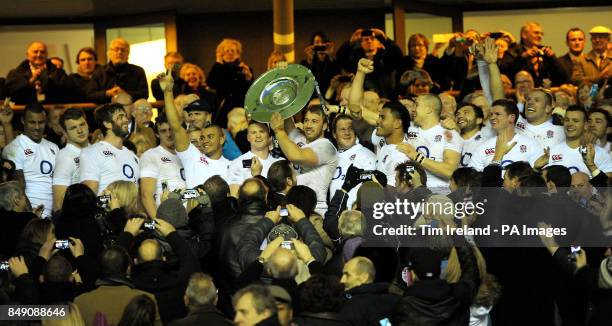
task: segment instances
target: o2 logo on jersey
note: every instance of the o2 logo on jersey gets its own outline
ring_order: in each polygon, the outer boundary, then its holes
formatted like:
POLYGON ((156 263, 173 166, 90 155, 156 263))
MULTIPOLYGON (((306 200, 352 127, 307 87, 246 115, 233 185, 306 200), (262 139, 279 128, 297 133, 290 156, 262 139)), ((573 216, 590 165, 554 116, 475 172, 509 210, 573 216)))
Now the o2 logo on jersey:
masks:
POLYGON ((181 168, 179 172, 180 174, 181 179, 184 181, 186 181, 185 172, 184 168, 181 168))
POLYGON ((420 146, 416 148, 417 153, 418 152, 421 152, 421 154, 425 155, 426 158, 429 158, 430 153, 428 148, 425 146, 420 146))
POLYGON ((338 166, 336 169, 332 178, 332 180, 340 179, 340 178, 344 179, 342 173, 342 168, 338 166))
POLYGON ((468 165, 467 161, 468 163, 471 159, 472 155, 472 153, 467 152, 463 154, 461 158, 461 163, 460 161, 461 166, 465 167, 469 166, 468 165))
POLYGON ((51 162, 44 160, 40 162, 40 173, 44 175, 51 174, 53 170, 53 166, 51 162))
POLYGON ((128 179, 132 179, 134 176, 134 172, 133 168, 129 165, 128 164, 124 164, 123 167, 123 172, 124 176, 128 178, 128 179))

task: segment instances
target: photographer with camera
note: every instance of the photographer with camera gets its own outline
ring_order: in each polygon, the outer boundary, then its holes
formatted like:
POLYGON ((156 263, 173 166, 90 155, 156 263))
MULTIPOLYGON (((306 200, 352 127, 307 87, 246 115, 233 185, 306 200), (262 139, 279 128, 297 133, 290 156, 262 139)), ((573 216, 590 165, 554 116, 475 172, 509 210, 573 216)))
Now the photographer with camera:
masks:
POLYGON ((374 62, 375 72, 367 76, 365 83, 366 88, 377 92, 381 97, 390 98, 394 98, 393 91, 395 87, 393 78, 393 74, 399 67, 403 57, 401 49, 381 30, 376 28, 368 29, 363 29, 359 28, 353 33, 350 40, 343 43, 337 52, 338 61, 344 71, 354 73, 357 71, 358 63, 362 58, 366 58, 374 62))
POLYGON ((183 237, 177 231, 173 225, 161 218, 150 220, 135 217, 128 220, 118 243, 127 250, 131 248, 136 237, 146 228, 159 234, 169 243, 173 253, 178 259, 178 267, 171 266, 166 260, 166 253, 157 239, 148 238, 141 242, 137 250, 136 263, 131 270, 130 278, 136 288, 154 294, 158 303, 161 317, 164 324, 184 316, 187 312, 182 299, 190 275, 200 270, 198 260, 183 237))
POLYGON ((334 43, 328 39, 326 35, 322 32, 317 32, 312 35, 310 45, 305 48, 306 59, 302 60, 300 64, 310 69, 318 82, 321 90, 325 90, 329 87, 331 79, 335 76, 340 73, 340 67, 334 56, 334 43))

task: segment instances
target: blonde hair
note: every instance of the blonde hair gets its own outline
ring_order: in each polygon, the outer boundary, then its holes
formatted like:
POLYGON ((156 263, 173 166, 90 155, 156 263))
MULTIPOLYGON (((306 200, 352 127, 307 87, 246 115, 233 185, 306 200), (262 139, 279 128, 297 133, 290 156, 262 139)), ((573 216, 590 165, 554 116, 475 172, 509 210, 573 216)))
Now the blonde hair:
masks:
POLYGON ((138 191, 138 187, 133 183, 129 181, 119 180, 121 181, 116 181, 108 185, 106 189, 112 193, 112 196, 116 196, 116 197, 119 202, 119 206, 124 209, 128 215, 133 214, 137 214, 142 213, 138 191))
POLYGON ((267 61, 267 69, 269 70, 274 68, 275 60, 276 62, 283 61, 287 61, 287 59, 285 55, 279 51, 273 51, 270 55, 267 61))
POLYGON ((232 44, 236 46, 237 50, 237 54, 239 58, 240 57, 242 52, 242 47, 241 42, 235 39, 225 38, 218 45, 216 49, 216 55, 217 61, 221 61, 225 47, 232 44))
POLYGON ((338 229, 340 233, 343 237, 352 236, 358 236, 363 235, 364 231, 366 228, 366 221, 364 215, 360 211, 354 210, 346 210, 340 214, 338 225, 338 229))
POLYGON ((191 63, 184 63, 181 67, 179 73, 179 77, 184 80, 186 80, 186 76, 187 72, 188 69, 192 69, 196 70, 197 74, 199 75, 200 81, 199 86, 203 86, 205 82, 205 78, 206 78, 204 71, 200 67, 195 64, 191 63))
POLYGON ((68 307, 68 311, 66 312, 66 316, 62 319, 42 319, 42 326, 85 326, 83 318, 77 305, 72 302, 67 303, 68 307))

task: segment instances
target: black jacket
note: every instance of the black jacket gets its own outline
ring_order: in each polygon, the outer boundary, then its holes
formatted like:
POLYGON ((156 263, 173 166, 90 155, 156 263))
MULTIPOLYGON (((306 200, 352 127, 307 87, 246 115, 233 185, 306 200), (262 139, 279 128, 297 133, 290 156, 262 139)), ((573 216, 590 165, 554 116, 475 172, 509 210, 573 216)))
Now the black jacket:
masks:
POLYGON ((238 243, 245 233, 248 228, 253 224, 262 219, 266 211, 266 205, 262 202, 252 202, 244 205, 240 210, 236 217, 223 231, 221 235, 220 248, 220 258, 233 279, 239 276, 242 270, 239 259, 238 252, 238 243))
POLYGON ((110 97, 106 96, 106 91, 116 86, 120 87, 132 97, 133 101, 144 98, 148 98, 148 87, 145 73, 143 68, 128 63, 117 66, 110 62, 94 73, 90 87, 87 93, 88 100, 97 103, 107 103, 111 101, 110 97))
POLYGON ((442 279, 419 280, 406 289, 403 296, 395 308, 391 320, 392 325, 421 325, 426 326, 438 325, 442 326, 457 325, 468 325, 470 314, 469 308, 478 289, 478 267, 471 247, 456 247, 461 266, 462 274, 459 282, 451 284, 442 279))
MULTIPOLYGON (((14 69, 9 72, 6 79, 6 86, 7 92, 13 102, 17 104, 25 104, 38 101, 35 86, 29 83, 32 74, 28 60, 24 60, 14 69)), ((46 64, 46 70, 37 78, 41 83, 42 90, 45 95, 45 99, 44 103, 61 103, 65 101, 67 76, 63 69, 58 69, 48 60, 46 64)))
POLYGON ((371 283, 359 286, 346 291, 345 295, 346 301, 340 313, 343 319, 347 320, 353 325, 378 325, 379 321, 389 317, 400 298, 398 295, 388 293, 389 283, 371 283))
MULTIPOLYGON (((296 317, 292 321, 292 325, 301 326, 342 326, 351 325, 347 321, 343 320, 338 314, 330 312, 316 313, 307 313, 305 312, 296 317)), ((373 325, 378 325, 377 323, 373 325)))
POLYGON ((39 219, 36 215, 30 212, 22 212, 20 213, 12 211, 5 211, 0 208, 0 225, 3 225, 0 229, 0 259, 6 259, 13 256, 19 240, 24 228, 29 221, 33 219, 39 219))
POLYGON ((232 326, 233 324, 230 320, 226 319, 224 315, 219 312, 215 306, 211 305, 204 305, 192 311, 185 317, 181 319, 176 320, 170 323, 169 326, 197 326, 201 325, 220 326, 232 326))
POLYGON ((68 95, 66 99, 67 102, 78 103, 83 103, 87 102, 87 92, 92 86, 92 79, 90 78, 88 79, 76 73, 75 73, 68 76, 67 81, 68 88, 70 93, 68 95))
MULTIPOLYGON (((242 270, 249 264, 257 259, 261 252, 259 248, 270 231, 275 225, 273 221, 267 218, 262 218, 247 229, 243 234, 237 246, 239 262, 242 270)), ((304 217, 293 225, 299 237, 309 248, 314 258, 321 262, 325 261, 326 253, 325 248, 319 235, 308 219, 304 217)))
POLYGON ((207 78, 207 83, 210 88, 215 90, 219 101, 223 103, 216 113, 214 113, 213 118, 215 123, 224 128, 227 127, 227 113, 235 107, 244 107, 244 99, 247 91, 254 80, 247 80, 239 65, 241 61, 237 60, 235 62, 229 63, 214 63, 207 78))
POLYGON ((131 280, 138 289, 154 294, 159 305, 161 320, 165 323, 184 316, 187 312, 183 301, 183 296, 190 276, 195 272, 199 271, 199 264, 197 259, 188 246, 185 240, 176 232, 172 232, 166 237, 179 261, 179 265, 178 270, 173 268, 166 262, 159 260, 151 261, 135 265, 132 270, 131 275, 131 280))

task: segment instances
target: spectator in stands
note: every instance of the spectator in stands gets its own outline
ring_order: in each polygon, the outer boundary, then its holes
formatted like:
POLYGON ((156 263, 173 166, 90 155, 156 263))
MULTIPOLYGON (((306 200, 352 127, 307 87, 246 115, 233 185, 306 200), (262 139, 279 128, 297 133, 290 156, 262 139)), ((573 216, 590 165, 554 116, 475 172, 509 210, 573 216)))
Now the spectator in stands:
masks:
POLYGON ((442 88, 446 86, 442 81, 444 76, 442 74, 443 69, 439 58, 429 53, 429 41, 423 34, 417 33, 410 36, 408 40, 408 55, 404 57, 400 66, 397 72, 397 76, 403 76, 404 71, 413 70, 424 70, 431 76, 431 80, 442 88))
POLYGON ((151 120, 153 114, 152 109, 153 111, 152 105, 145 99, 139 99, 134 102, 131 110, 131 114, 133 121, 133 129, 129 139, 134 145, 138 147, 134 138, 135 135, 141 135, 146 141, 149 148, 155 147, 158 141, 158 140, 155 134, 155 126, 151 120))
POLYGON ((206 77, 204 71, 197 65, 190 63, 185 63, 180 67, 179 76, 183 82, 183 86, 181 90, 181 94, 195 94, 202 100, 206 101, 211 107, 216 108, 218 103, 217 104, 215 93, 211 92, 206 84, 206 77))
MULTIPOLYGON (((199 270, 199 266, 197 258, 187 243, 172 225, 159 217, 155 222, 155 229, 170 245, 172 252, 178 259, 177 266, 172 267, 165 259, 161 244, 155 239, 146 239, 138 246, 136 263, 131 270, 130 279, 138 289, 154 294, 160 308, 159 313, 164 324, 184 316, 186 311, 182 298, 187 284, 188 277, 199 270)), ((122 244, 126 250, 130 248, 134 239, 138 234, 145 220, 140 218, 131 218, 127 223, 122 236, 125 240, 122 244)))
POLYGON ((271 187, 268 197, 268 201, 269 207, 274 208, 280 205, 281 206, 286 204, 286 196, 291 188, 297 184, 297 174, 288 160, 280 160, 272 164, 269 169, 266 177, 270 183, 271 187))
POLYGON ((293 324, 300 326, 305 325, 350 325, 347 321, 343 320, 340 314, 342 308, 344 287, 336 276, 321 274, 313 275, 305 282, 300 286, 300 299, 301 313, 293 319, 293 324))
POLYGON ((170 72, 175 82, 174 86, 173 91, 175 97, 181 94, 181 89, 184 87, 183 82, 180 78, 179 74, 182 63, 183 64, 184 60, 183 56, 179 52, 171 51, 166 53, 164 57, 164 64, 165 72, 160 74, 156 78, 151 81, 151 89, 152 93, 156 100, 160 101, 163 100, 163 92, 160 87, 160 80, 166 73, 170 72))
POLYGON ((609 153, 612 151, 612 143, 609 139, 608 135, 608 131, 612 126, 612 117, 609 112, 599 108, 595 108, 588 111, 588 130, 597 138, 596 145, 600 148, 609 153))
POLYGON ((349 41, 344 42, 338 50, 337 55, 338 61, 344 71, 355 73, 360 59, 365 58, 372 60, 375 68, 374 73, 367 76, 365 83, 365 89, 374 90, 383 97, 388 98, 394 98, 393 93, 395 80, 393 79, 392 75, 399 67, 402 56, 401 50, 381 29, 363 29, 359 28, 353 33, 349 41))
POLYGON ((145 73, 141 67, 128 63, 130 48, 130 44, 124 39, 118 38, 111 41, 108 53, 109 62, 99 70, 95 72, 92 78, 92 83, 87 95, 89 101, 97 103, 106 103, 110 102, 111 98, 120 93, 127 93, 135 99, 148 98, 148 88, 145 73))
POLYGON ((5 146, 11 142, 14 138, 14 132, 12 124, 12 120, 14 115, 12 109, 8 106, 2 108, 0 114, 0 153, 4 148, 5 146))
POLYGON ((584 55, 583 53, 585 45, 585 33, 580 28, 574 27, 569 30, 566 34, 566 44, 568 47, 569 52, 562 56, 557 59, 561 69, 564 75, 563 83, 568 83, 572 81, 572 77, 575 75, 574 71, 578 70, 579 61, 584 55))
POLYGON ((571 198, 585 208, 588 206, 588 202, 596 191, 596 189, 589 181, 590 178, 588 174, 583 172, 576 172, 572 174, 571 181, 571 187, 569 192, 570 198, 571 198))
POLYGON ((72 102, 81 103, 87 102, 87 90, 91 87, 92 79, 95 71, 102 67, 97 63, 97 55, 94 49, 90 47, 85 47, 78 50, 76 58, 77 68, 77 72, 68 76, 68 84, 71 90, 68 100, 72 102))
MULTIPOLYGON (((100 260, 101 276, 97 283, 99 286, 94 290, 76 297, 74 302, 79 307, 86 325, 95 325, 94 321, 97 317, 98 313, 104 316, 108 323, 116 324, 118 323, 125 308, 133 298, 143 294, 149 296, 155 303, 155 299, 152 294, 135 289, 131 281, 127 278, 129 269, 131 264, 129 254, 121 247, 113 246, 103 251, 101 255, 100 260)), ((155 325, 161 325, 161 323, 158 311, 156 310, 155 325)))
POLYGON ((340 73, 340 67, 334 56, 334 43, 328 39, 325 33, 321 32, 315 32, 310 39, 310 44, 305 49, 306 58, 300 63, 310 69, 318 82, 321 90, 327 90, 333 77, 340 73))
POLYGON ((63 69, 64 62, 63 59, 62 59, 58 57, 53 57, 49 58, 49 61, 56 66, 57 69, 63 69))
POLYGON ((612 76, 612 54, 609 46, 612 32, 608 27, 602 26, 595 26, 588 32, 591 36, 592 50, 582 58, 579 61, 578 69, 572 79, 575 84, 579 84, 584 82, 599 83, 608 81, 612 76))
POLYGON ((270 70, 281 66, 284 64, 282 63, 287 64, 287 60, 285 56, 282 52, 278 51, 273 51, 269 56, 267 62, 267 70, 270 70))
POLYGON ((5 257, 9 257, 13 254, 20 236, 30 220, 39 218, 35 214, 31 212, 31 208, 27 197, 21 185, 15 181, 0 183, 0 222, 3 226, 0 230, 0 256, 5 257))
POLYGON ((57 103, 62 103, 65 99, 66 83, 67 77, 63 69, 59 69, 51 62, 47 58, 48 53, 46 45, 39 41, 34 41, 28 45, 26 54, 27 58, 19 66, 8 73, 6 81, 6 89, 13 102, 20 104, 25 104, 34 102, 57 103))
POLYGON ((169 325, 176 326, 193 326, 205 324, 215 326, 229 326, 234 325, 228 320, 217 310, 216 305, 218 301, 217 289, 211 277, 202 273, 194 273, 190 278, 184 296, 184 301, 185 305, 189 311, 188 315, 184 318, 174 321, 169 325))
POLYGON ((156 321, 157 309, 157 304, 148 296, 143 294, 135 297, 129 302, 124 311, 118 324, 120 326, 154 325, 156 321))
POLYGON ((401 77, 399 83, 400 90, 397 95, 403 98, 409 98, 418 96, 422 94, 426 94, 430 92, 434 85, 426 70, 409 70, 405 72, 401 77))
POLYGON ((363 257, 355 257, 345 262, 341 280, 345 288, 345 297, 347 300, 344 304, 340 314, 353 325, 375 325, 380 321, 390 316, 394 307, 399 300, 399 296, 388 293, 389 283, 374 283, 376 268, 370 259, 363 257))
POLYGON ((253 80, 253 70, 241 60, 242 46, 238 40, 230 39, 223 39, 216 48, 216 61, 210 71, 207 81, 208 86, 216 91, 218 101, 224 103, 214 114, 213 121, 224 129, 227 125, 227 113, 235 107, 243 107, 245 95, 253 80))
POLYGON ((480 42, 480 34, 471 28, 463 33, 456 33, 454 37, 449 40, 449 44, 441 60, 441 65, 447 74, 443 84, 442 90, 461 90, 465 93, 469 93, 473 91, 474 87, 474 78, 476 77, 477 67, 474 55, 469 52, 469 48, 474 44, 480 42))
POLYGON ((15 249, 14 256, 22 256, 28 266, 32 266, 32 263, 38 255, 41 248, 46 242, 55 242, 55 227, 50 219, 32 219, 25 226, 15 249))
POLYGON ((257 325, 264 326, 272 326, 279 325, 275 300, 270 291, 265 285, 251 285, 242 289, 233 296, 233 305, 236 312, 236 315, 234 319, 234 324, 240 326, 253 326, 257 325))

